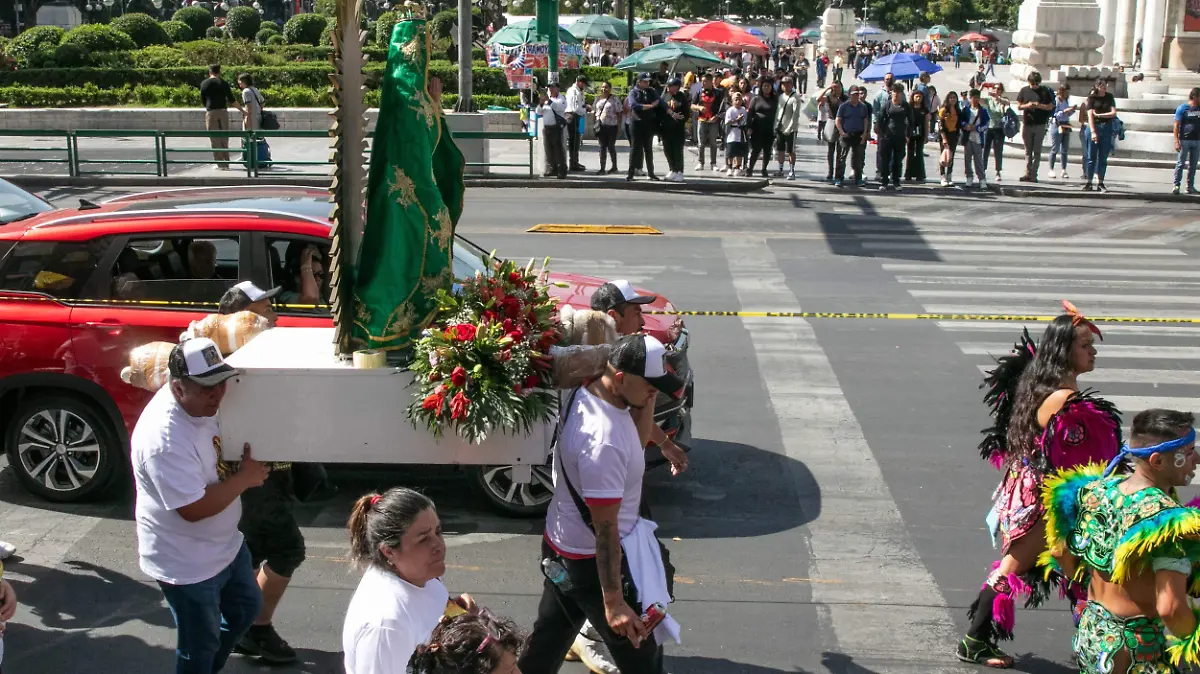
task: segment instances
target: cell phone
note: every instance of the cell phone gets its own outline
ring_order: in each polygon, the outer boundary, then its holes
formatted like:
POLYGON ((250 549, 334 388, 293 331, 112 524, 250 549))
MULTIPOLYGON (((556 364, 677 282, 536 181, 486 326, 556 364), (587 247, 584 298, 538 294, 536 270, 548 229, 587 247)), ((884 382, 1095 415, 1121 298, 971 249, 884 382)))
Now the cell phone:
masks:
POLYGON ((645 628, 647 632, 651 632, 666 618, 666 608, 660 603, 652 603, 645 611, 641 617, 645 628))

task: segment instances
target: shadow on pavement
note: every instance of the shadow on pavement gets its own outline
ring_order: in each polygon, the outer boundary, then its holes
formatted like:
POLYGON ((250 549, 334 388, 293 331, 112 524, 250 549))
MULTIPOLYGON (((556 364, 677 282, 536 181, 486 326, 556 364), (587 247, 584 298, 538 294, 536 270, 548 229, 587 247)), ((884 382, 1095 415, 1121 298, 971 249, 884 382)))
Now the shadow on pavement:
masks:
POLYGON ((143 583, 110 569, 79 561, 66 561, 61 569, 25 564, 16 559, 5 569, 32 578, 32 582, 11 578, 20 603, 38 617, 44 626, 57 630, 101 629, 119 626, 134 620, 161 627, 173 627, 174 623, 169 611, 163 603, 161 593, 153 583, 143 583))
POLYGON ((309 649, 297 648, 298 662, 288 665, 270 665, 256 658, 243 657, 236 654, 232 655, 226 666, 221 671, 225 674, 246 674, 262 672, 297 674, 327 674, 343 671, 343 654, 339 652, 328 652, 309 649))
POLYGON ((3 666, 13 672, 89 672, 110 671, 139 672, 169 672, 174 670, 174 651, 170 648, 153 646, 132 635, 97 636, 87 631, 62 632, 38 629, 24 624, 13 623, 5 630, 4 639, 9 646, 3 666), (119 670, 109 669, 116 663, 120 665, 119 670))
POLYGON ((1014 657, 1014 671, 1023 672, 1030 674, 1076 674, 1078 668, 1070 667, 1059 662, 1053 661, 1034 654, 1026 654, 1014 657))
POLYGON ((795 668, 790 670, 733 662, 727 659, 696 656, 679 657, 675 656, 666 656, 666 664, 671 671, 692 674, 809 674, 800 668, 795 668))
POLYGON ((886 258, 919 261, 942 261, 938 252, 927 243, 911 219, 886 216, 878 211, 864 195, 854 197, 853 202, 860 209, 860 214, 818 212, 817 219, 830 250, 834 255, 860 257, 886 258), (872 234, 899 235, 905 237, 895 243, 886 243, 877 248, 866 248, 851 225, 871 225, 872 234))

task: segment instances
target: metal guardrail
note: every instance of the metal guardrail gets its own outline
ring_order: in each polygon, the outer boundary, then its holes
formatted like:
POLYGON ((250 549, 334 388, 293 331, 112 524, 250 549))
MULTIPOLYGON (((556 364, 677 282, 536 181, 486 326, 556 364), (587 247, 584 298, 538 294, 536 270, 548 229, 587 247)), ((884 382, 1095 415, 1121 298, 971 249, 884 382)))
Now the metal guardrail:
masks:
MULTIPOLYGON (((245 173, 248 178, 259 177, 261 171, 270 167, 330 167, 330 160, 277 160, 273 158, 266 164, 260 162, 257 150, 258 142, 276 138, 329 138, 329 133, 323 130, 191 131, 123 130, 37 130, 0 130, 0 137, 62 139, 63 145, 48 148, 0 145, 0 154, 20 153, 17 157, 0 158, 0 165, 7 163, 65 163, 68 177, 104 175, 149 176, 167 177, 174 165, 218 164, 245 173), (97 158, 89 153, 88 148, 80 149, 80 140, 96 138, 153 139, 153 158, 97 158), (182 147, 172 141, 191 138, 224 139, 226 148, 213 143, 208 147, 182 147), (216 160, 215 153, 228 152, 229 159, 216 160), (105 170, 91 170, 94 165, 105 165, 105 170), (240 140, 240 147, 230 147, 235 139, 240 140)), ((528 162, 467 162, 468 174, 472 168, 513 167, 527 168, 530 178, 534 175, 534 153, 533 138, 523 132, 452 131, 452 137, 459 139, 505 140, 522 140, 528 142, 528 162)), ((300 170, 287 172, 289 176, 314 177, 329 177, 329 173, 325 171, 300 170)))

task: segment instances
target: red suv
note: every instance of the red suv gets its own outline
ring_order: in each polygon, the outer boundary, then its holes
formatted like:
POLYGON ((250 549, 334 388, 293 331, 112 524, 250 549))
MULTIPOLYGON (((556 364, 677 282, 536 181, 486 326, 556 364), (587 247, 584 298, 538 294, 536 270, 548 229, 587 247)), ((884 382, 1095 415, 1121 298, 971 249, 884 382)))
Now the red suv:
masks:
MULTIPOLYGON (((75 501, 102 493, 127 475, 128 436, 151 394, 127 384, 119 377, 132 348, 153 341, 176 341, 188 324, 214 311, 217 299, 234 283, 250 279, 260 286, 295 290, 301 250, 314 245, 327 256, 329 247, 328 192, 316 188, 257 187, 175 189, 127 196, 97 205, 85 202, 78 208, 35 214, 0 226, 0 435, 11 466, 30 491, 53 501, 75 501)), ((507 466, 471 468, 472 481, 493 506, 514 514, 532 514, 546 507, 552 490, 548 471, 536 470, 533 484, 513 486, 507 466)), ((683 441, 690 435, 691 375, 687 360, 688 332, 669 335, 670 317, 647 315, 647 330, 672 347, 671 364, 689 385, 679 396, 661 396, 656 413, 667 431, 683 441)), ((552 291, 572 306, 587 308, 592 291, 604 280, 569 274, 553 274, 553 279, 567 285, 552 291)), ((454 274, 461 279, 482 268, 484 251, 458 236, 454 246, 454 274)), ((329 326, 328 309, 280 310, 279 326, 329 326)), ((652 309, 671 310, 673 305, 660 297, 652 309)))

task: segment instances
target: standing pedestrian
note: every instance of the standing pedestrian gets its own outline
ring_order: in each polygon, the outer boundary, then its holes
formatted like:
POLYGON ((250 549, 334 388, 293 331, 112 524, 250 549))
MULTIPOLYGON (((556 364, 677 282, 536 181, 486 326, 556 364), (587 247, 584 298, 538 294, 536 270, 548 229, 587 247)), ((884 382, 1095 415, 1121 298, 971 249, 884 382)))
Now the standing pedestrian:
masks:
POLYGON ((565 98, 565 103, 568 138, 568 159, 569 171, 576 172, 586 171, 586 167, 579 162, 579 152, 582 141, 582 131, 581 127, 589 109, 585 97, 588 80, 586 76, 580 74, 576 79, 575 83, 568 91, 565 98))
POLYGON ((238 528, 242 508, 239 497, 247 490, 263 485, 269 469, 254 459, 247 443, 236 472, 222 477, 217 470, 221 457, 221 432, 216 417, 228 380, 241 373, 225 363, 214 341, 196 337, 174 346, 167 362, 171 380, 156 393, 139 418, 131 438, 131 455, 136 487, 135 511, 140 569, 158 582, 177 626, 176 674, 213 674, 223 668, 236 642, 246 633, 262 608, 262 598, 251 564, 251 555, 238 528))
POLYGON ((612 86, 610 82, 605 82, 601 88, 601 94, 596 99, 594 105, 594 113, 596 120, 596 133, 600 148, 600 168, 597 174, 618 173, 616 143, 619 133, 623 104, 612 92, 612 86), (611 166, 606 171, 606 162, 611 157, 611 166))
POLYGON ((837 153, 836 174, 834 182, 835 187, 842 187, 845 176, 847 156, 851 159, 855 184, 859 187, 864 186, 863 173, 867 130, 870 119, 869 107, 862 100, 862 90, 857 87, 851 87, 848 102, 841 104, 836 113, 835 126, 839 140, 837 153))
POLYGON ((829 61, 827 54, 823 52, 817 57, 815 67, 816 67, 817 85, 818 89, 824 89, 826 85, 826 81, 829 61))
POLYGON ((788 163, 787 180, 795 180, 795 138, 800 122, 800 98, 794 91, 793 79, 789 76, 784 76, 781 81, 782 92, 779 98, 778 110, 775 123, 777 158, 780 166, 775 176, 784 176, 783 168, 785 157, 788 163))
POLYGON ((804 95, 807 93, 810 61, 802 51, 795 65, 797 90, 800 95, 804 95))
POLYGON ((1066 84, 1058 86, 1056 102, 1051 121, 1051 149, 1049 159, 1050 172, 1049 176, 1052 180, 1056 178, 1055 165, 1056 160, 1061 153, 1062 177, 1063 181, 1068 178, 1067 169, 1067 159, 1072 131, 1071 118, 1078 110, 1079 106, 1069 104, 1070 88, 1066 84))
POLYGON ((967 187, 973 187, 977 184, 982 190, 987 188, 983 157, 985 149, 985 141, 989 118, 989 113, 980 100, 981 92, 977 89, 971 89, 969 93, 969 106, 965 108, 962 118, 964 154, 964 160, 967 183, 967 187), (978 175, 978 183, 975 182, 978 175))
POLYGON ((721 139, 721 109, 726 91, 714 85, 714 74, 707 73, 702 77, 701 88, 692 101, 692 109, 696 114, 699 162, 695 170, 703 172, 705 165, 705 148, 709 150, 710 165, 713 171, 717 170, 716 158, 721 139))
POLYGON ((667 88, 663 98, 665 110, 661 125, 661 134, 664 152, 669 169, 666 180, 676 182, 683 182, 684 160, 684 148, 687 123, 690 117, 690 106, 688 97, 681 89, 682 82, 678 75, 674 75, 667 81, 667 88))
POLYGON ((909 137, 911 130, 915 125, 913 108, 905 98, 905 89, 902 83, 894 83, 891 98, 881 105, 880 123, 877 127, 879 142, 880 165, 881 169, 880 190, 885 191, 890 187, 898 191, 901 187, 901 175, 909 137))
POLYGON ((1005 129, 1005 117, 1011 101, 1003 96, 1004 91, 1002 83, 996 82, 989 87, 989 96, 987 102, 989 121, 984 156, 984 170, 988 167, 989 156, 994 155, 995 167, 995 181, 1000 183, 1001 177, 1004 145, 1006 140, 1005 129))
POLYGON ((663 668, 662 640, 666 638, 678 639, 679 625, 669 616, 651 633, 638 616, 653 602, 670 604, 674 572, 661 544, 654 538, 654 523, 639 517, 645 464, 643 442, 653 425, 653 404, 658 391, 676 391, 683 383, 665 368, 665 347, 651 336, 630 334, 613 346, 605 374, 570 394, 554 459, 555 493, 547 514, 542 550, 543 591, 534 627, 518 665, 521 671, 537 674, 556 672, 585 619, 596 628, 623 674, 662 674, 663 668))
POLYGON ((1200 86, 1190 91, 1188 101, 1177 108, 1174 118, 1173 129, 1175 148, 1178 154, 1174 172, 1174 180, 1172 193, 1178 195, 1180 191, 1184 168, 1187 167, 1187 194, 1197 194, 1195 180, 1198 157, 1200 157, 1200 86))
MULTIPOLYGON (((849 99, 844 93, 840 82, 836 82, 818 97, 818 106, 819 114, 823 117, 836 120, 837 110, 849 99)), ((827 182, 834 181, 836 160, 838 154, 840 142, 840 135, 835 128, 832 132, 825 131, 826 122, 818 122, 818 138, 827 144, 827 175, 825 179, 827 182)))
POLYGON ((538 111, 542 120, 543 148, 546 165, 544 177, 555 176, 560 179, 565 179, 568 171, 564 142, 567 124, 566 117, 566 103, 557 83, 550 83, 547 87, 547 91, 541 96, 538 111))
POLYGON ((924 149, 929 131, 930 115, 924 92, 919 88, 912 91, 909 101, 913 111, 913 124, 910 130, 907 145, 907 158, 905 172, 905 181, 922 183, 926 180, 924 149))
POLYGON ((845 61, 841 49, 837 49, 835 55, 833 63, 833 80, 841 82, 843 73, 845 61))
POLYGON ((650 85, 651 78, 649 73, 644 72, 639 75, 636 86, 628 95, 628 105, 632 115, 631 136, 631 151, 626 181, 633 181, 636 172, 642 169, 643 159, 648 177, 653 181, 661 180, 654 172, 653 161, 653 148, 652 144, 654 133, 657 127, 657 110, 663 104, 658 94, 650 85))
POLYGON ((957 92, 949 91, 946 95, 942 107, 938 110, 940 156, 939 163, 942 187, 948 187, 953 186, 952 176, 955 153, 961 137, 963 112, 960 107, 957 92))
MULTIPOLYGON (((869 104, 872 116, 872 130, 877 142, 879 141, 881 123, 884 108, 894 95, 892 89, 895 80, 891 72, 884 75, 881 89, 874 95, 869 104)), ((877 151, 876 158, 876 181, 880 180, 882 172, 883 151, 877 151)))
POLYGON ((767 177, 767 170, 773 150, 775 124, 778 111, 779 99, 774 90, 774 83, 768 76, 759 76, 759 93, 751 99, 749 107, 750 120, 749 120, 751 151, 746 171, 752 175, 760 154, 763 160, 761 172, 762 177, 767 177))
POLYGON ((1089 95, 1087 102, 1090 132, 1092 137, 1091 154, 1091 162, 1086 176, 1087 181, 1083 189, 1087 191, 1093 190, 1093 177, 1098 178, 1095 189, 1101 192, 1107 192, 1104 180, 1106 172, 1108 157, 1112 150, 1114 138, 1114 121, 1117 111, 1114 96, 1107 91, 1107 81, 1099 78, 1089 95))
POLYGON ((744 103, 744 98, 742 92, 734 92, 732 96, 732 105, 726 112, 724 123, 726 130, 726 146, 727 176, 746 175, 742 165, 747 155, 747 141, 745 129, 748 118, 748 113, 744 103))
POLYGON ((1023 182, 1037 182, 1038 170, 1040 165, 1042 146, 1054 106, 1054 95, 1048 87, 1043 86, 1040 73, 1035 70, 1028 75, 1026 86, 1019 91, 1017 98, 1018 107, 1023 113, 1022 137, 1025 150, 1025 174, 1019 179, 1023 182))
MULTIPOLYGON (((201 84, 199 88, 202 101, 205 107, 205 120, 206 130, 213 131, 226 132, 230 130, 228 107, 231 103, 244 113, 241 101, 233 95, 231 87, 221 78, 221 65, 212 63, 209 67, 209 76, 201 84)), ((216 169, 223 170, 230 170, 229 138, 224 136, 210 138, 216 169)))
POLYGON ((237 79, 238 86, 241 92, 243 119, 243 131, 252 131, 262 129, 261 123, 265 100, 261 93, 254 85, 253 77, 248 73, 241 73, 237 79))

